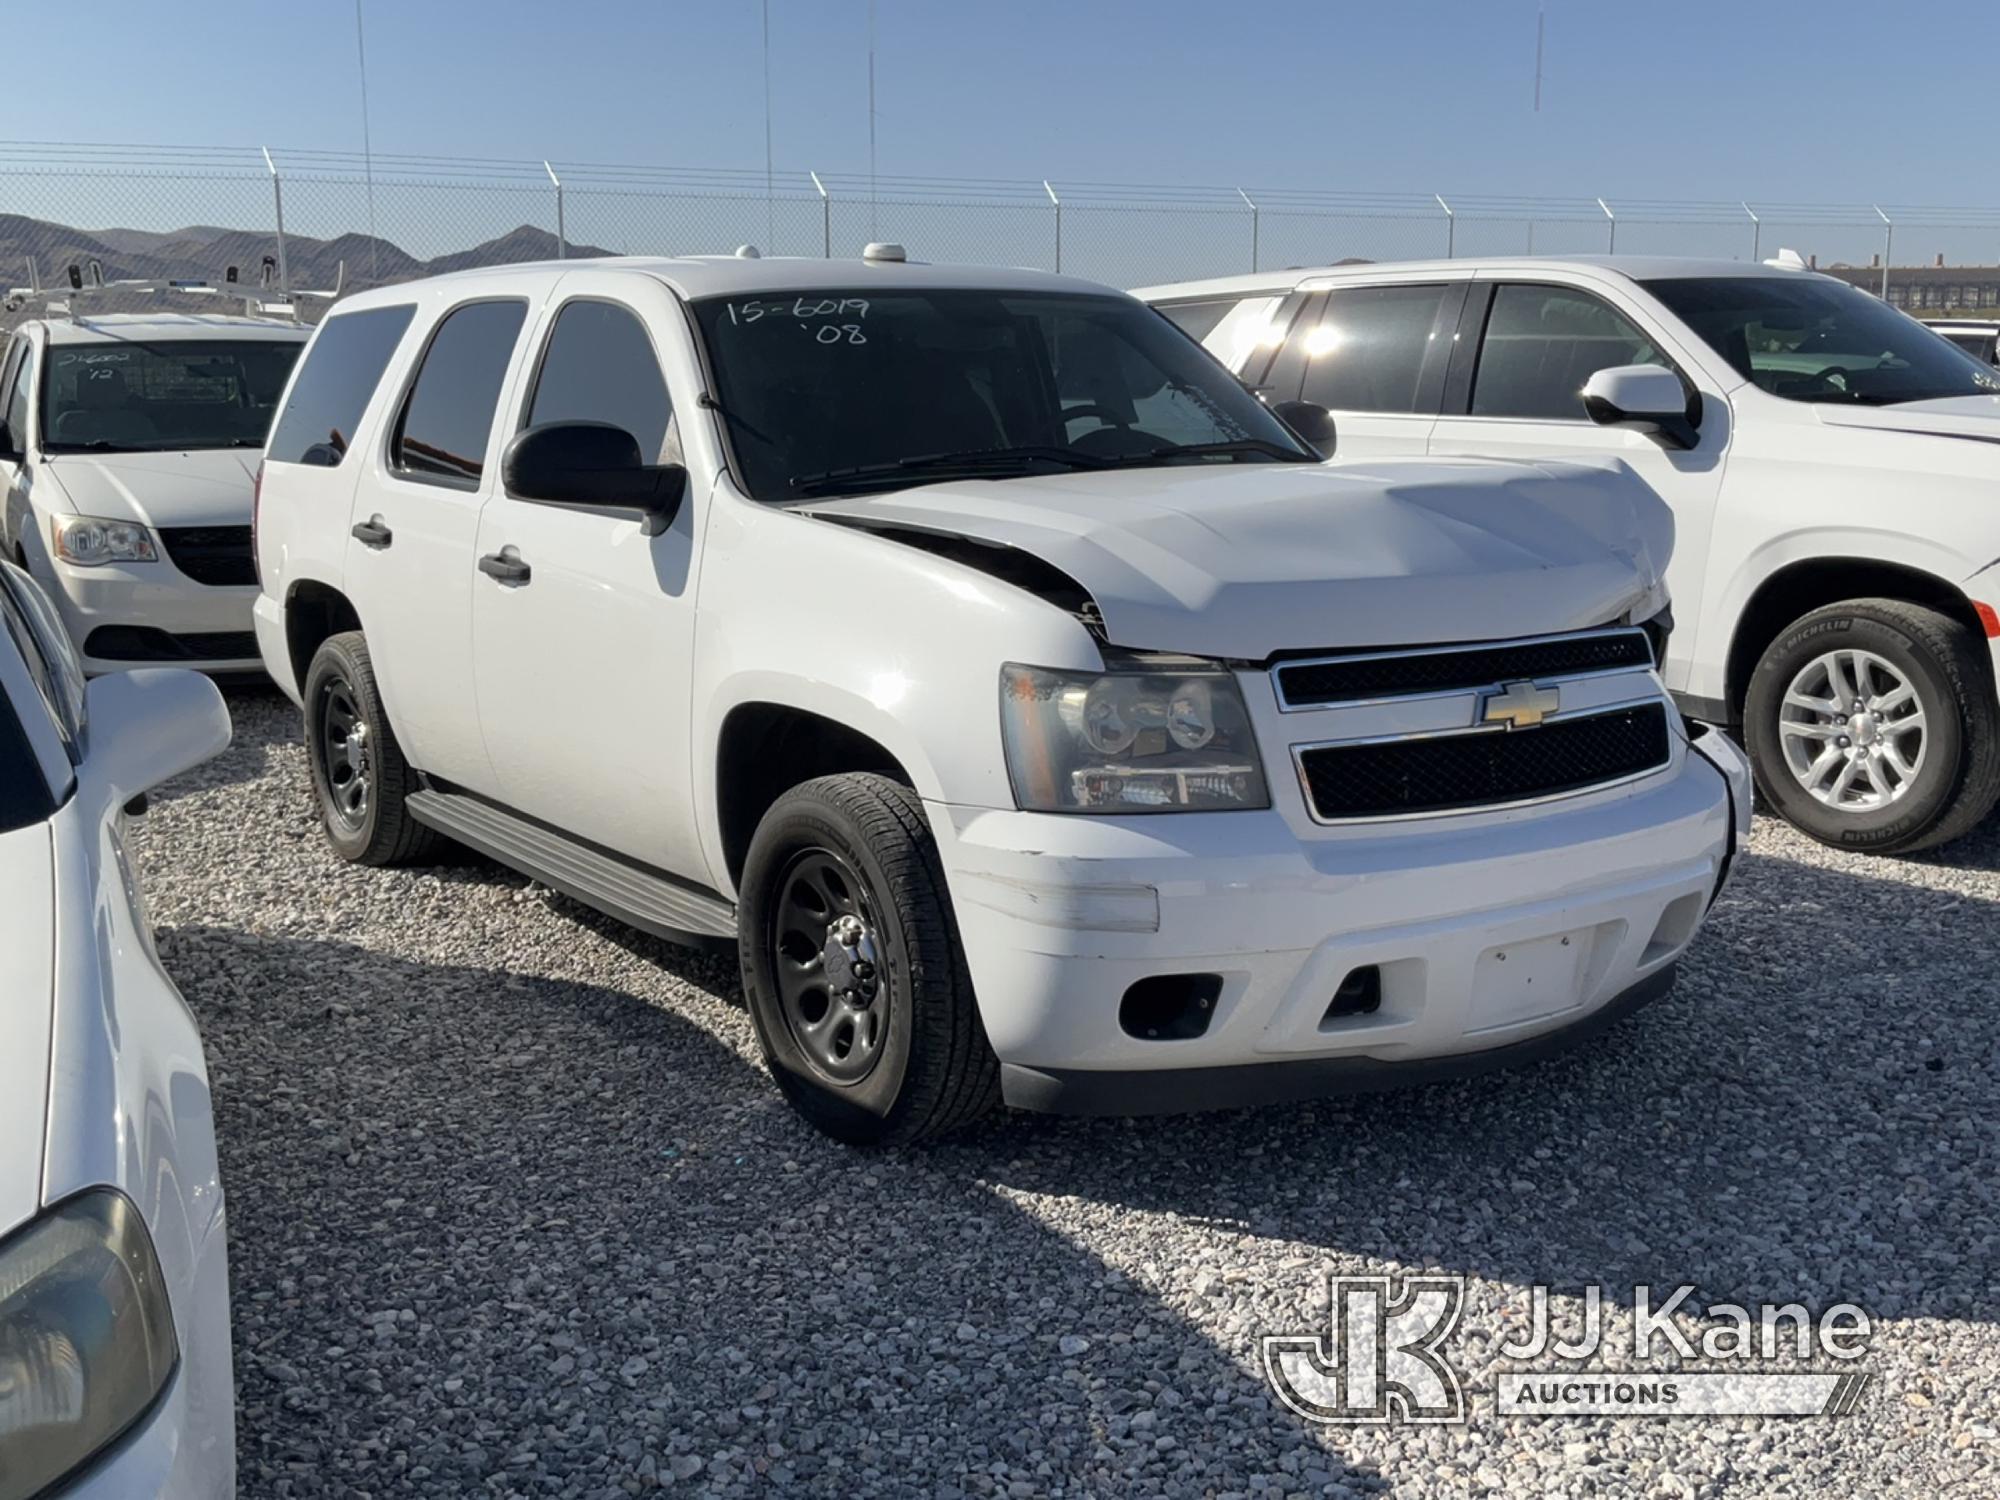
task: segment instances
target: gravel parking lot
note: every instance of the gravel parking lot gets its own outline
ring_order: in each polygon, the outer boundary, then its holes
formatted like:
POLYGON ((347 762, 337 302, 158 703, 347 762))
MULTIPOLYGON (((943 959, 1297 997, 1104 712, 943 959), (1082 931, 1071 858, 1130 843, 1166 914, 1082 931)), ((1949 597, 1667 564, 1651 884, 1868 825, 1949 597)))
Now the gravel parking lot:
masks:
POLYGON ((1766 821, 1674 994, 1579 1054, 1522 1074, 1275 1111, 1131 1123, 1010 1117, 935 1150, 871 1156, 826 1143, 791 1114, 764 1078, 732 968, 635 935, 486 863, 382 873, 337 864, 316 824, 293 709, 273 694, 232 694, 237 740, 227 756, 165 792, 135 833, 162 953, 207 1034, 231 1219, 242 1492, 247 1496, 619 1496, 651 1490, 866 1495, 1993 1495, 2000 1492, 2000 1145, 2000 830, 1915 864, 1835 855, 1766 821), (1865 1402, 1844 1420, 1497 1420, 1482 1374, 1539 1282, 1575 1289, 1698 1284, 1700 1301, 1856 1301, 1877 1320, 1865 1402), (1315 1429, 1277 1406, 1256 1364, 1258 1335, 1325 1328, 1327 1272, 1435 1269, 1472 1278, 1459 1353, 1477 1392, 1468 1426, 1315 1429))

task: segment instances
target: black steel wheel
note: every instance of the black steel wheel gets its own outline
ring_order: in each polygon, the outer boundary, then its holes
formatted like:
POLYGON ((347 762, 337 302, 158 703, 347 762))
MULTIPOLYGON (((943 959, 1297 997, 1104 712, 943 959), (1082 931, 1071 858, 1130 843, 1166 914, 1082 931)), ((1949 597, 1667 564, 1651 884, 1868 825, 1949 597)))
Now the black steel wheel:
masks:
POLYGON ((404 802, 419 786, 417 774, 404 758, 377 691, 366 640, 359 630, 331 636, 317 648, 302 685, 305 737, 316 797, 329 842, 343 860, 370 865, 416 864, 432 857, 449 842, 411 817, 404 802))
POLYGON ((811 1123, 839 1140, 866 1145, 911 1143, 955 1129, 998 1102, 998 1066, 981 1023, 923 804, 908 787, 880 775, 856 773, 812 780, 785 794, 764 816, 753 839, 740 885, 739 946, 748 1006, 768 1065, 785 1096, 811 1123))

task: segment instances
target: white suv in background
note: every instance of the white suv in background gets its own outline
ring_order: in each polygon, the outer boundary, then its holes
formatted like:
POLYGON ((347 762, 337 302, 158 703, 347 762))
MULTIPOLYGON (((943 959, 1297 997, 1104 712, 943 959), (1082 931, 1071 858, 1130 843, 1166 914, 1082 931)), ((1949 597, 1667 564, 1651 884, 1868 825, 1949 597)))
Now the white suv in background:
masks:
POLYGON ((1244 1103, 1519 1059, 1580 1036, 1666 989, 1748 826, 1747 766, 1719 733, 1689 731, 1658 682, 1666 511, 1627 476, 1498 461, 1391 461, 1334 471, 1185 337, 1122 293, 1042 273, 912 265, 890 246, 854 262, 702 257, 508 266, 360 293, 324 321, 287 391, 262 472, 257 630, 272 678, 300 702, 319 810, 335 851, 366 864, 421 860, 444 834, 657 934, 738 944, 750 1014, 780 1088, 819 1127, 853 1142, 913 1140, 992 1105, 1130 1113, 1244 1103))
POLYGON ((28 570, 54 600, 90 675, 136 665, 174 664, 222 673, 261 672, 249 614, 256 592, 251 543, 253 473, 280 393, 311 329, 296 323, 229 315, 80 314, 27 321, 14 331, 0 363, 0 555, 28 570))
POLYGON ((1665 682, 1692 716, 1740 729, 1769 800, 1787 819, 1824 842, 1883 853, 1915 850, 1968 832, 2000 798, 2000 717, 1994 680, 2000 613, 2000 373, 1865 292, 1799 267, 1695 260, 1584 257, 1364 265, 1148 288, 1140 292, 1275 404, 1299 401, 1331 413, 1341 459, 1390 456, 1555 458, 1624 464, 1671 506, 1677 531, 1668 572, 1676 617, 1665 682))

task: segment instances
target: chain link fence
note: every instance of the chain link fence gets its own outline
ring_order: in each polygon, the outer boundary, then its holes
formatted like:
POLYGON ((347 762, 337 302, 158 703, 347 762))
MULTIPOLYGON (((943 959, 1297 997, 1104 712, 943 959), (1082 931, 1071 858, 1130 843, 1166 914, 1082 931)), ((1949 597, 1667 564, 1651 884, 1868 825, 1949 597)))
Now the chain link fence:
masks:
MULTIPOLYGON (((539 161, 475 160, 246 147, 139 147, 0 142, 0 287, 63 288, 71 279, 223 281, 232 266, 245 289, 353 290, 472 266, 614 254, 725 253, 747 242, 769 254, 854 256, 869 240, 901 241, 917 259, 1036 266, 1126 286, 1361 260, 1601 252, 1761 259, 1787 247, 1911 306, 2000 309, 2000 209, 1348 193, 1309 190, 1000 181, 789 172, 774 174, 539 161), (1942 278, 1937 264, 1993 268, 1985 277, 1942 278)), ((157 293, 108 293, 91 306, 150 305, 157 293)), ((0 325, 33 314, 37 299, 13 296, 0 325)))

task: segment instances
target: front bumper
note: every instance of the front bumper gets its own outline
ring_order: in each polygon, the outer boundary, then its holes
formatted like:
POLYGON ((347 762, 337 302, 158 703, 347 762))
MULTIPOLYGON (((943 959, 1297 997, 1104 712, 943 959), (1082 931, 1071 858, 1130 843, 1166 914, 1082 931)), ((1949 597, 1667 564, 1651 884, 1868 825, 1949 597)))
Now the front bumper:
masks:
POLYGON ((90 676, 142 665, 178 665, 218 673, 261 673, 264 669, 252 633, 252 606, 259 592, 255 587, 220 587, 201 584, 178 571, 169 561, 81 568, 40 555, 34 558, 35 574, 55 603, 90 676))
POLYGON ((1209 1107, 1422 1077, 1535 1055, 1663 992, 1723 880, 1749 819, 1748 764, 1723 737, 1700 730, 1667 770, 1630 785, 1514 812, 1340 829, 1305 838, 1280 811, 1088 819, 931 805, 965 951, 1008 1101, 1029 1108, 1116 1113, 1209 1107), (1120 1022, 1120 1000, 1137 980, 1176 975, 1216 975, 1221 985, 1198 1036, 1132 1036, 1120 1022), (1328 1014, 1344 979, 1372 968, 1379 979, 1379 1007, 1366 1014, 1328 1014))

